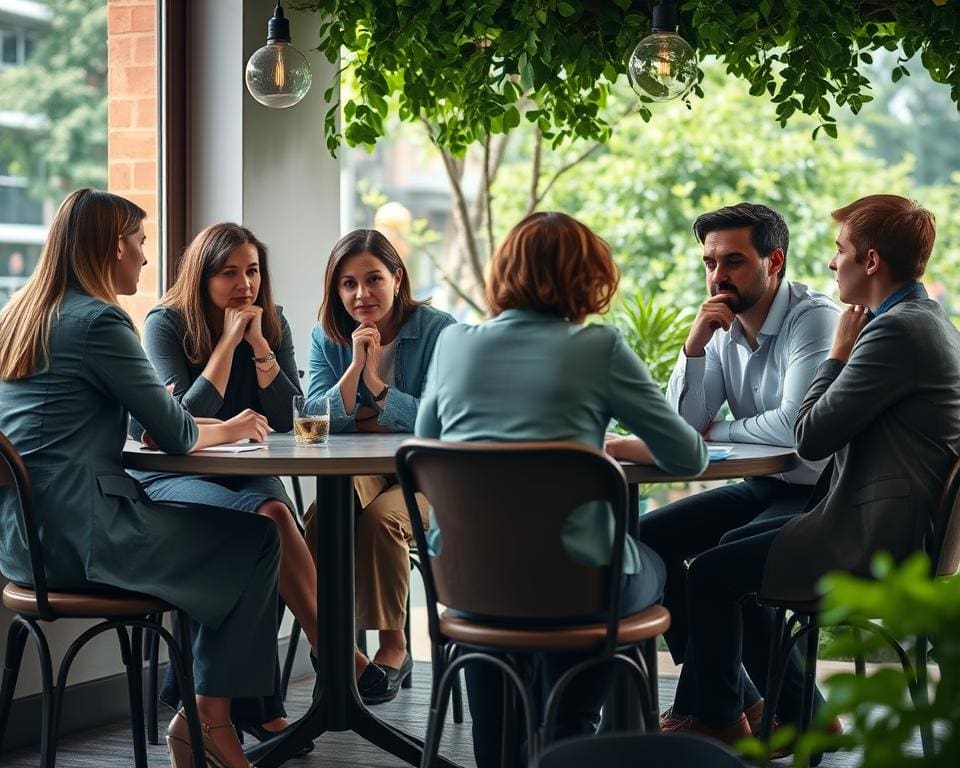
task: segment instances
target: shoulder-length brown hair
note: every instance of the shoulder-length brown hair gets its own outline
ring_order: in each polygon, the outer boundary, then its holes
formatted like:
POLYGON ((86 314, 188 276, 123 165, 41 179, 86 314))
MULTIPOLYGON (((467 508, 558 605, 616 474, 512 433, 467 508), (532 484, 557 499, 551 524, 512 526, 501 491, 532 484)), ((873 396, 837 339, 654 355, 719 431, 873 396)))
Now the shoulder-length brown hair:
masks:
POLYGON ((486 300, 494 317, 507 309, 524 308, 551 313, 579 324, 589 315, 606 311, 617 289, 619 276, 609 245, 586 226, 569 215, 556 212, 539 212, 527 216, 511 230, 494 255, 486 285, 486 300))
POLYGON ((130 201, 107 192, 86 188, 71 193, 62 203, 51 224, 38 265, 24 287, 16 293, 0 314, 0 380, 16 380, 32 375, 49 359, 49 335, 52 316, 58 311, 68 288, 75 288, 101 301, 116 304, 117 299, 115 278, 119 238, 135 234, 146 215, 144 210, 130 201))
POLYGON ((254 304, 263 309, 262 326, 264 337, 272 349, 276 350, 281 342, 282 331, 278 311, 273 300, 268 265, 268 252, 266 246, 247 228, 235 223, 221 223, 212 225, 201 231, 187 247, 180 262, 180 268, 175 282, 161 300, 160 304, 174 309, 180 313, 184 324, 184 350, 188 359, 195 364, 205 363, 210 357, 217 341, 210 323, 212 304, 207 286, 210 278, 219 273, 232 252, 238 247, 249 244, 256 248, 259 262, 260 286, 254 304))
POLYGON ((395 248, 383 234, 373 229, 357 229, 344 236, 334 245, 327 262, 324 285, 324 298, 317 315, 326 337, 344 346, 350 345, 352 334, 359 324, 350 315, 342 303, 338 288, 339 271, 342 263, 351 256, 368 253, 380 260, 392 274, 402 270, 398 293, 393 304, 391 322, 394 328, 402 326, 416 308, 430 302, 413 300, 408 271, 395 248))

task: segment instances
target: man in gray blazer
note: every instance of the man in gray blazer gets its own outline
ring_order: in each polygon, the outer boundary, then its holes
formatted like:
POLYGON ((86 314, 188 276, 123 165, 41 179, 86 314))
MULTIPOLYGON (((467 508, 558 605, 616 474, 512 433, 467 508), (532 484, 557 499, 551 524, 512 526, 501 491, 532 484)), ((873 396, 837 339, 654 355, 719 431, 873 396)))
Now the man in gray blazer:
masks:
MULTIPOLYGON (((934 245, 935 217, 909 200, 895 195, 872 195, 833 212, 841 227, 830 268, 836 273, 841 301, 851 305, 842 316, 831 352, 819 368, 799 411, 795 430, 800 456, 810 461, 835 456, 829 479, 823 477, 805 512, 787 522, 771 520, 768 530, 758 527, 699 556, 689 570, 690 634, 675 707, 690 714, 675 730, 699 730, 730 741, 749 732, 743 710, 744 677, 740 662, 745 645, 768 644, 772 628, 772 611, 743 611, 739 602, 750 595, 793 600, 815 599, 817 580, 834 569, 867 576, 872 555, 884 549, 900 560, 925 547, 943 522, 936 519, 938 492, 960 449, 960 333, 919 283, 934 245)), ((755 678, 765 672, 748 666, 746 672, 755 678)))

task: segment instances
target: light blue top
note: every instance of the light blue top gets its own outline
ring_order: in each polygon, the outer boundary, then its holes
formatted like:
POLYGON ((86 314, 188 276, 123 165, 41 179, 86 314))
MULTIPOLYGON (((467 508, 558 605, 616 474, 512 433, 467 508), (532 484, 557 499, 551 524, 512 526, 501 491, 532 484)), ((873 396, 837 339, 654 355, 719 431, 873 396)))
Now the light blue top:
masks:
MULTIPOLYGON (((414 310, 398 331, 396 339, 395 382, 382 402, 378 404, 381 410, 377 422, 393 432, 413 432, 427 368, 438 336, 443 328, 456 322, 452 316, 428 305, 421 305, 414 310)), ((338 383, 352 361, 352 346, 340 344, 328 338, 319 322, 312 331, 309 364, 310 379, 307 394, 307 410, 322 397, 330 397, 330 427, 332 432, 349 432, 356 430, 355 415, 361 404, 372 404, 372 397, 361 379, 354 409, 350 414, 346 412, 338 383)))
MULTIPOLYGON (((499 441, 554 440, 575 441, 602 450, 605 430, 614 417, 647 442, 660 468, 674 474, 695 476, 707 466, 707 449, 699 434, 681 419, 664 398, 648 372, 614 327, 602 325, 577 325, 551 314, 513 308, 478 326, 457 325, 445 330, 437 342, 416 424, 416 435, 459 441, 499 441)), ((563 540, 567 551, 580 562, 602 566, 610 561, 614 525, 612 514, 590 503, 575 510, 564 525, 563 540)), ((641 567, 635 543, 628 537, 624 560, 625 573, 637 573, 641 567)))
MULTIPOLYGON (((737 317, 728 331, 718 330, 708 343, 703 356, 688 358, 682 348, 668 388, 668 397, 686 421, 702 433, 710 426, 710 439, 725 442, 753 443, 794 447, 794 426, 799 408, 819 366, 831 349, 840 312, 837 306, 827 297, 809 290, 805 285, 782 280, 757 338, 757 350, 751 348, 737 317), (726 400, 733 419, 711 423, 726 400)), ((797 469, 774 476, 795 484, 814 484, 825 463, 804 461, 797 469)))

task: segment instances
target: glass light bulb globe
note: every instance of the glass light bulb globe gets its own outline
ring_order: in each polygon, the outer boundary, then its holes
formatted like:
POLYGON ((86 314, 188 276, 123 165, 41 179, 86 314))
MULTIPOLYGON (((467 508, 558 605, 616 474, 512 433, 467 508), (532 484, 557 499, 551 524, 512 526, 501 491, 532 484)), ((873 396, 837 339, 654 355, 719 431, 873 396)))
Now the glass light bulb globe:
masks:
POLYGON ((247 87, 252 96, 260 103, 270 108, 287 108, 300 102, 312 86, 312 70, 305 56, 300 50, 286 42, 274 41, 259 49, 250 57, 245 70, 245 78, 247 87))
POLYGON ((688 92, 697 79, 697 66, 695 52, 686 40, 673 33, 660 31, 652 34, 641 40, 631 55, 627 69, 631 86, 638 95, 646 96, 655 101, 668 101, 682 96, 688 92))

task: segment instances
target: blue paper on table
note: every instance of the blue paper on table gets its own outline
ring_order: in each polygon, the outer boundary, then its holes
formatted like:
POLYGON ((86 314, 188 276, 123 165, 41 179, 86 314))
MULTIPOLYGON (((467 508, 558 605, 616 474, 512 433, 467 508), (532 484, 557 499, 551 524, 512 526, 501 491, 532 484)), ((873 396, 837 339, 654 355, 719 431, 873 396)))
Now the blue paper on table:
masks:
POLYGON ((730 457, 734 449, 732 445, 712 444, 708 446, 708 456, 710 461, 719 461, 730 457))

